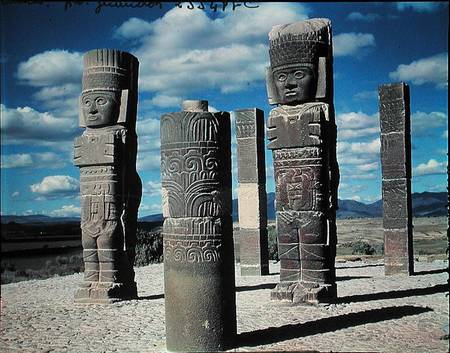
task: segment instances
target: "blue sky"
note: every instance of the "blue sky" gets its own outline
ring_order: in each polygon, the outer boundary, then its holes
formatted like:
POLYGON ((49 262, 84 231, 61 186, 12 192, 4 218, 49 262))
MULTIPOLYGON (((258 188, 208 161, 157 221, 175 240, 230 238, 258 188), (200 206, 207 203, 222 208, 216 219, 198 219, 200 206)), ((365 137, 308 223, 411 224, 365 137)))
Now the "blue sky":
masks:
MULTIPOLYGON (((380 84, 403 81, 411 85, 413 192, 446 191, 448 120, 448 3, 248 3, 253 9, 240 6, 233 11, 231 5, 222 11, 179 8, 173 3, 163 3, 161 8, 120 8, 104 7, 96 14, 97 2, 75 5, 65 10, 64 2, 27 5, 23 4, 1 5, 1 61, 2 65, 1 130, 1 214, 44 214, 54 216, 79 216, 79 170, 72 165, 73 139, 84 131, 78 127, 78 97, 81 91, 82 57, 87 50, 109 47, 128 51, 137 56, 140 62, 139 94, 137 132, 139 137, 138 168, 144 188, 139 217, 161 212, 159 118, 165 112, 178 111, 182 99, 207 99, 213 109, 228 111, 243 108, 257 107, 265 111, 266 120, 271 108, 267 101, 264 77, 265 68, 268 64, 268 33, 273 25, 298 21, 308 18, 325 17, 332 20, 334 44, 335 109, 338 128, 338 157, 341 173, 339 198, 356 200, 369 203, 381 198, 380 146, 377 89, 380 84)), ((271 152, 266 150, 267 192, 274 191, 271 152)), ((237 197, 236 144, 233 138, 233 197, 237 197)))

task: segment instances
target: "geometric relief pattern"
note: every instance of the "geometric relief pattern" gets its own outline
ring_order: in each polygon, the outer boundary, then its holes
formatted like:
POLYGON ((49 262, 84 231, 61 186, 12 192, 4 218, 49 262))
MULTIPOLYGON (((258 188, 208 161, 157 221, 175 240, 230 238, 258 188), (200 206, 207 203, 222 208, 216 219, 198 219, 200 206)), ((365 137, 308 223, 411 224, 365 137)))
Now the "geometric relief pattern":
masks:
POLYGON ((81 229, 88 235, 95 238, 101 235, 110 236, 115 232, 120 221, 120 216, 122 213, 122 194, 119 168, 114 165, 114 154, 118 152, 119 148, 114 148, 119 140, 115 138, 116 134, 110 133, 96 136, 86 135, 82 136, 76 140, 75 147, 75 165, 80 166, 80 185, 81 207, 81 229), (85 157, 89 149, 91 152, 95 163, 110 164, 108 165, 89 165, 90 160, 85 157))
POLYGON ((279 106, 271 111, 267 124, 267 137, 269 142, 267 147, 272 150, 281 148, 298 147, 317 146, 322 144, 322 134, 321 127, 323 123, 328 117, 328 105, 323 103, 307 103, 295 106, 279 106))
POLYGON ((297 148, 273 150, 274 169, 274 173, 276 189, 276 207, 278 211, 288 210, 303 211, 316 210, 322 210, 324 206, 324 195, 326 195, 327 183, 327 174, 323 167, 323 163, 322 150, 316 146, 309 148, 297 148))
POLYGON ((181 112, 164 115, 161 119, 161 174, 163 193, 163 201, 168 211, 167 217, 179 217, 218 216, 225 215, 229 210, 227 209, 230 185, 229 170, 225 166, 230 162, 230 156, 224 148, 228 139, 226 126, 230 124, 228 119, 222 117, 223 113, 203 113, 181 112), (219 130, 224 132, 219 134, 219 130))
POLYGON ((277 213, 278 246, 280 262, 280 278, 284 281, 291 281, 300 280, 304 282, 325 283, 328 279, 328 275, 331 270, 329 247, 327 243, 327 221, 325 215, 319 212, 306 212, 282 211, 277 213))
POLYGON ((163 230, 164 254, 165 260, 179 262, 179 261, 192 262, 216 262, 221 259, 222 245, 222 238, 225 234, 231 223, 219 218, 210 218, 202 217, 200 218, 168 218, 164 221, 163 230))

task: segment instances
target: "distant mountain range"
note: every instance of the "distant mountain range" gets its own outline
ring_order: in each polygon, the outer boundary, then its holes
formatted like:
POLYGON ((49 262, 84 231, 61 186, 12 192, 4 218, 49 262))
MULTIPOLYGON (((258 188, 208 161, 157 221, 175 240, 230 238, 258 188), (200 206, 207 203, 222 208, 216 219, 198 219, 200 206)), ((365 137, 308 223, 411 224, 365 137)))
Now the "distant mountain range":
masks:
MULTIPOLYGON (((447 193, 443 192, 425 192, 421 193, 413 193, 412 198, 413 216, 417 217, 434 216, 447 216, 447 211, 446 207, 447 203, 447 193)), ((365 218, 382 217, 382 199, 370 204, 366 204, 352 200, 339 200, 339 209, 337 212, 337 218, 365 218)), ((6 215, 1 217, 2 224, 13 222, 24 224, 27 223, 56 223, 79 222, 80 219, 75 217, 53 217, 41 215, 18 216, 6 215)), ((267 194, 268 218, 274 221, 275 217, 275 211, 274 206, 275 194, 271 192, 267 194)), ((155 215, 144 216, 139 219, 140 222, 161 222, 163 219, 162 214, 153 214, 155 215)), ((233 220, 238 221, 238 204, 236 198, 233 201, 233 220)))

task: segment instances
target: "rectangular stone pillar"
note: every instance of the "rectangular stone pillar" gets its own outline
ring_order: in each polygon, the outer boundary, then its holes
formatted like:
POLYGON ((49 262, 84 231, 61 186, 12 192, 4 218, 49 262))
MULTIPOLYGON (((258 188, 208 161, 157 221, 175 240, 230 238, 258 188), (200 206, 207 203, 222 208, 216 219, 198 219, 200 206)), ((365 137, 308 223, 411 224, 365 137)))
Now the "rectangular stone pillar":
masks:
POLYGON ((163 115, 161 119, 161 170, 163 209, 164 222, 163 227, 166 343, 168 351, 220 351, 232 348, 236 334, 235 284, 231 208, 231 130, 229 113, 223 112, 209 113, 207 101, 184 101, 182 111, 163 115))
POLYGON ((404 83, 385 84, 379 87, 379 101, 381 136, 382 193, 383 203, 383 214, 385 265, 385 275, 402 274, 411 275, 413 271, 412 213, 411 196, 411 157, 410 134, 410 101, 409 86, 404 83))
POLYGON ((238 177, 239 185, 238 190, 239 232, 240 264, 241 275, 269 275, 268 258, 267 211, 264 132, 264 114, 262 110, 254 108, 252 109, 243 109, 235 111, 235 118, 237 138, 238 177))

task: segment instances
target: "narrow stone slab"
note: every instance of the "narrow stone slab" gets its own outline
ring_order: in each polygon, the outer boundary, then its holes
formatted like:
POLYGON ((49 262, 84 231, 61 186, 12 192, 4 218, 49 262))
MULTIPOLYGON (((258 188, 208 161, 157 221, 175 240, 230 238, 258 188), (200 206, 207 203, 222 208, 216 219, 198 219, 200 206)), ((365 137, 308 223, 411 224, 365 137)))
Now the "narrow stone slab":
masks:
POLYGON ((239 183, 238 191, 239 235, 239 240, 241 275, 268 275, 268 250, 267 227, 267 205, 264 138, 264 113, 259 109, 253 108, 251 109, 242 109, 235 111, 237 140, 238 179, 239 183))
POLYGON ((410 133, 410 98, 408 85, 401 83, 396 83, 379 86, 379 101, 381 136, 382 189, 383 199, 383 226, 385 230, 385 275, 399 274, 409 275, 413 273, 412 225, 411 196, 411 156, 410 133))
POLYGON ((252 229, 239 229, 240 245, 240 261, 241 275, 246 276, 254 276, 267 275, 269 274, 268 259, 268 244, 267 227, 252 229))

